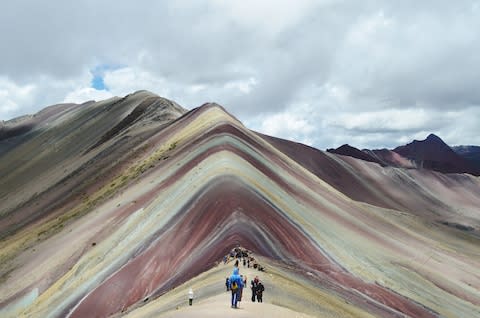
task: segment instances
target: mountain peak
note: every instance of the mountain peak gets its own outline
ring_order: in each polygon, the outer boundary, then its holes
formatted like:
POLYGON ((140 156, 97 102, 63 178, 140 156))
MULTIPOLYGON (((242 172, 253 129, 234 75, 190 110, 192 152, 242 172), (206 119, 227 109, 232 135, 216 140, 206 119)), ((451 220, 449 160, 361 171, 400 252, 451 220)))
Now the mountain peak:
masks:
POLYGON ((471 173, 475 175, 479 174, 478 168, 472 166, 472 164, 467 161, 456 153, 439 137, 434 134, 430 134, 425 140, 419 141, 416 140, 406 145, 395 148, 393 151, 408 159, 413 161, 420 167, 446 173, 471 173))
POLYGON ((327 152, 336 154, 341 155, 352 157, 366 161, 373 162, 381 164, 377 159, 373 157, 369 154, 357 148, 351 146, 347 144, 345 144, 335 149, 327 149, 327 152))
POLYGON ((129 94, 130 95, 148 95, 158 97, 159 95, 148 90, 138 90, 133 93, 129 94))
POLYGON ((441 138, 436 135, 432 133, 430 134, 429 134, 425 140, 425 141, 430 142, 434 142, 441 143, 445 144, 445 143, 441 138))

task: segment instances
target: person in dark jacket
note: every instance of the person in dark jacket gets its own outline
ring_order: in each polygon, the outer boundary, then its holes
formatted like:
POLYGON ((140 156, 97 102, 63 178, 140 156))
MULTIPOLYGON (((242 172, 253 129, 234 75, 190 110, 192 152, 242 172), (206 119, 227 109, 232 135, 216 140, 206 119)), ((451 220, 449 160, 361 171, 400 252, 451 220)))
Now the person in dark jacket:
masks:
POLYGON ((240 292, 243 287, 243 281, 239 274, 239 269, 238 267, 234 267, 233 272, 229 279, 229 287, 232 293, 231 302, 231 307, 233 308, 237 308, 237 304, 239 300, 240 296, 240 292))
POLYGON ((260 303, 264 302, 263 301, 263 293, 265 289, 264 288, 263 284, 260 281, 257 286, 256 293, 257 297, 257 301, 260 303))
POLYGON ((241 276, 240 274, 240 277, 243 283, 241 288, 239 288, 239 291, 237 299, 238 303, 238 307, 240 307, 240 303, 242 299, 243 293, 243 286, 246 286, 245 281, 242 274, 241 276))
POLYGON ((226 286, 226 291, 228 292, 230 290, 229 287, 230 283, 229 285, 229 279, 227 276, 225 284, 226 286))
POLYGON ((251 298, 252 302, 255 302, 256 297, 257 283, 258 282, 257 278, 253 279, 252 278, 251 283, 252 296, 251 298))

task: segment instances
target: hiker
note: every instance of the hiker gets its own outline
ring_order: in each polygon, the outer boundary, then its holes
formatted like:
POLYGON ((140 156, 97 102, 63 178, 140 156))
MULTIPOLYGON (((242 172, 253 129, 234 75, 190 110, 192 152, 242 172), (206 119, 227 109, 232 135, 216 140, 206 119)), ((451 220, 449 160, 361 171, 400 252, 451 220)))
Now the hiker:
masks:
POLYGON ((227 276, 225 284, 226 286, 226 290, 227 292, 231 289, 229 289, 230 282, 228 277, 227 276))
POLYGON ((264 288, 263 284, 259 281, 259 284, 258 282, 256 293, 257 297, 257 301, 260 303, 264 302, 263 301, 263 293, 265 289, 264 288))
POLYGON ((246 260, 247 259, 243 258, 243 265, 245 268, 246 264, 246 260))
POLYGON ((226 254, 223 258, 223 263, 226 264, 227 262, 227 258, 226 254))
POLYGON ((192 306, 194 296, 194 292, 193 292, 192 288, 190 288, 188 294, 189 302, 189 306, 192 306))
POLYGON ((258 281, 258 277, 255 277, 255 279, 252 279, 251 282, 252 297, 251 298, 252 302, 255 302, 256 297, 257 285, 258 281))
POLYGON ((229 279, 229 287, 232 293, 231 302, 231 307, 233 308, 237 308, 237 304, 239 300, 241 288, 243 288, 243 283, 242 279, 239 274, 239 269, 238 267, 234 267, 233 272, 229 279))
POLYGON ((239 262, 238 258, 235 262, 234 266, 238 268, 239 266, 239 262))
POLYGON ((240 288, 239 286, 238 301, 238 307, 240 307, 240 303, 242 299, 243 293, 243 286, 245 286, 243 283, 244 282, 243 275, 240 275, 240 278, 242 282, 242 285, 240 288))
POLYGON ((248 259, 247 262, 247 268, 250 268, 250 259, 248 259))

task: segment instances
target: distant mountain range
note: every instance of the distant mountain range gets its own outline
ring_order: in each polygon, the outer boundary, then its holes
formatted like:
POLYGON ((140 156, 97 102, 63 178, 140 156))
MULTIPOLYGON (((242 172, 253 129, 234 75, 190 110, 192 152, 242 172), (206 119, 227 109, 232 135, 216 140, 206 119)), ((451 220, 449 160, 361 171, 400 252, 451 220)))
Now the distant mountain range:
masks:
POLYGON ((385 149, 375 150, 364 149, 360 150, 349 145, 343 145, 335 149, 326 150, 331 153, 352 157, 366 161, 375 162, 383 166, 390 166, 406 168, 428 169, 444 173, 468 173, 476 176, 480 176, 480 146, 462 146, 450 147, 439 137, 431 133, 426 139, 421 141, 415 140, 405 145, 397 147, 392 150, 385 149))
POLYGON ((453 146, 452 149, 454 151, 459 155, 477 165, 480 165, 480 146, 453 146))

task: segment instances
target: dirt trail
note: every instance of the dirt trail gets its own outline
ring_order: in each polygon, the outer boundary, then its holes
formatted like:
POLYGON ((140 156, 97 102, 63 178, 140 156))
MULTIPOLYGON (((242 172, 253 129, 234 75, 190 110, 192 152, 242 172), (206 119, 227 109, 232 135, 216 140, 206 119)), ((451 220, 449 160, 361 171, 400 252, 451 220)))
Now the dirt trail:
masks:
POLYGON ((254 257, 258 262, 265 267, 265 271, 245 267, 240 263, 240 274, 247 276, 247 285, 243 292, 242 300, 238 309, 231 308, 231 293, 226 291, 225 279, 231 275, 234 267, 234 260, 226 264, 220 264, 177 287, 158 298, 151 300, 146 299, 142 306, 130 309, 127 313, 120 314, 114 317, 125 316, 131 318, 160 317, 167 318, 240 317, 308 318, 319 317, 349 317, 353 318, 373 316, 355 308, 342 299, 332 297, 316 288, 306 288, 306 283, 301 276, 292 275, 270 264, 266 258, 260 257, 254 257), (250 287, 250 282, 256 275, 264 285, 263 303, 251 302, 252 293, 250 287), (191 287, 194 292, 194 299, 192 307, 188 305, 188 292, 191 287))
MULTIPOLYGON (((287 308, 265 302, 263 303, 251 302, 250 298, 246 297, 240 304, 240 308, 234 309, 230 308, 230 293, 224 293, 195 303, 190 307, 185 307, 178 310, 169 312, 159 316, 159 317, 168 318, 170 317, 175 318, 186 318, 213 317, 211 318, 220 317, 264 317, 287 318, 307 318, 314 317, 306 314, 296 312, 287 308)), ((250 292, 246 294, 249 296, 250 292)))
MULTIPOLYGON (((186 306, 182 307, 177 310, 171 311, 158 316, 164 318, 179 318, 220 317, 264 317, 287 318, 309 318, 313 316, 298 312, 270 303, 268 299, 268 290, 264 291, 263 303, 252 302, 251 297, 250 280, 258 275, 261 281, 267 280, 268 274, 252 268, 244 267, 240 264, 240 274, 247 276, 247 285, 243 292, 242 300, 239 304, 239 308, 235 309, 230 308, 231 293, 223 289, 224 292, 208 298, 195 301, 192 306, 186 306)), ((233 269, 233 261, 228 264, 219 266, 224 267, 225 277, 230 275, 233 269)))

